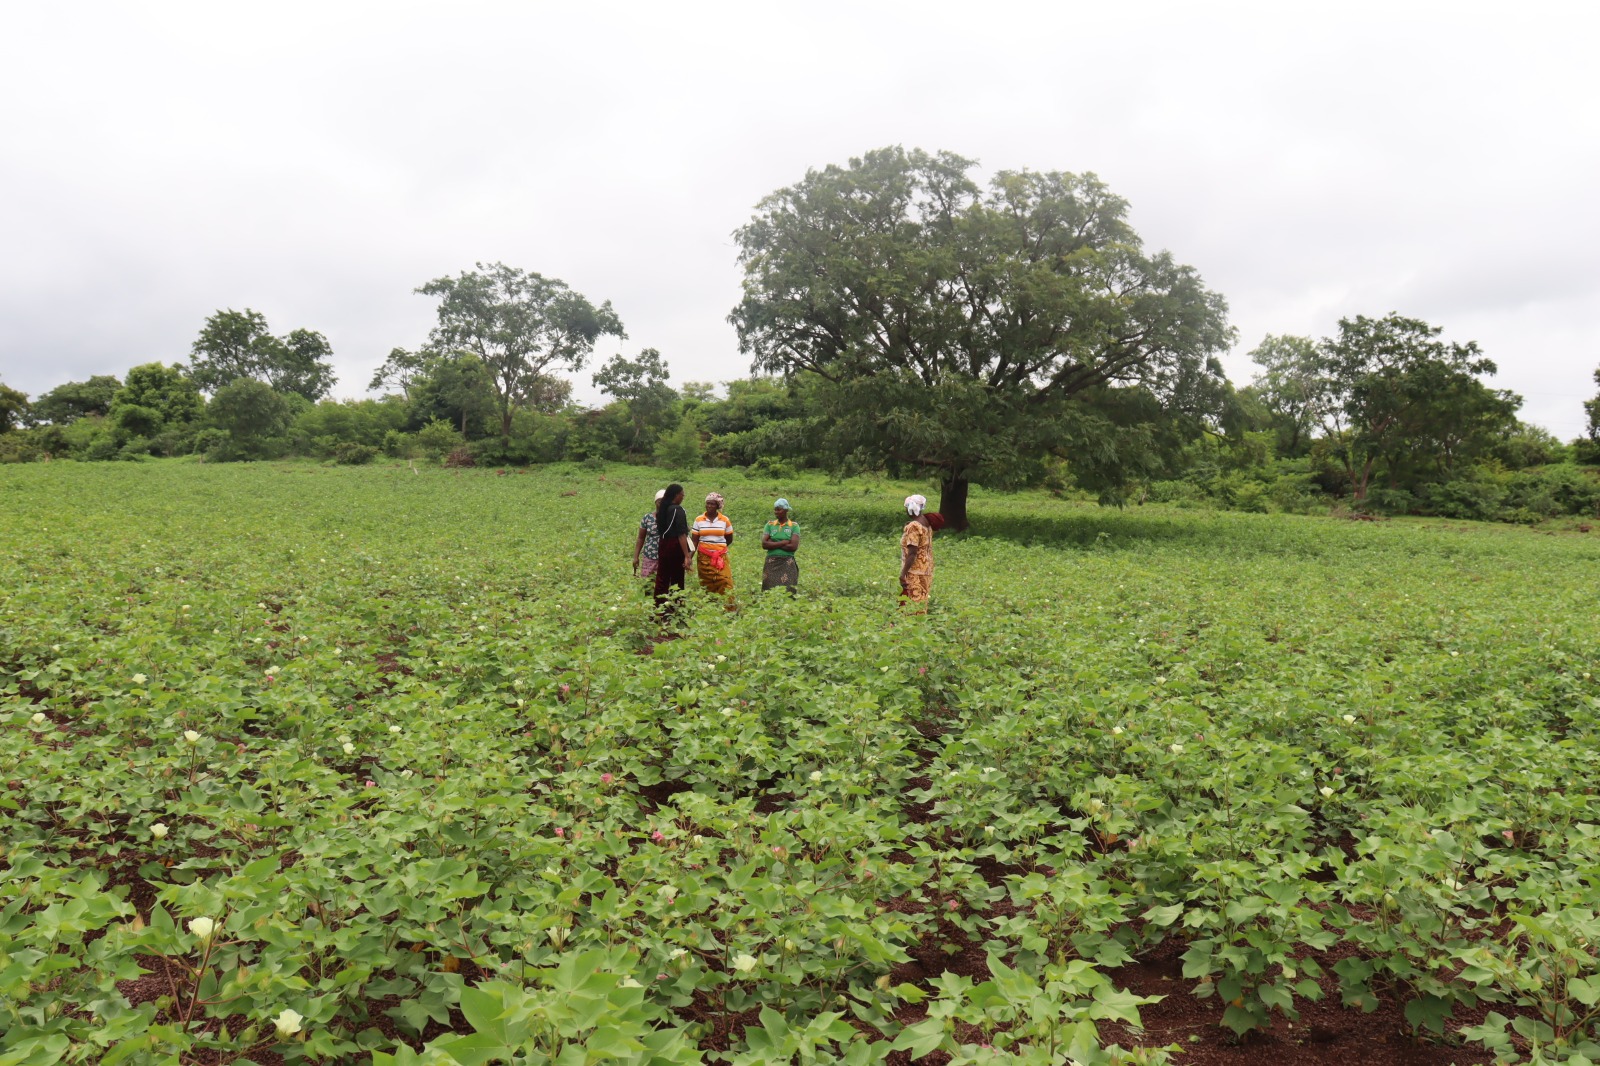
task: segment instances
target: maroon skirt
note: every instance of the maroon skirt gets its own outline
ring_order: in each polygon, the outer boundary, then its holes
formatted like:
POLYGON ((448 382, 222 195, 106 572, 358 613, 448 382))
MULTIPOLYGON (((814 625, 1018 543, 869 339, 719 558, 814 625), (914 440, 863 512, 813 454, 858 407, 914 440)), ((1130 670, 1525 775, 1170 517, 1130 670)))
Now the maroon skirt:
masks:
POLYGON ((654 576, 654 597, 658 608, 665 608, 668 604, 668 597, 673 589, 681 590, 685 589, 686 569, 686 561, 681 544, 681 540, 674 538, 670 540, 663 538, 659 548, 659 564, 654 576))

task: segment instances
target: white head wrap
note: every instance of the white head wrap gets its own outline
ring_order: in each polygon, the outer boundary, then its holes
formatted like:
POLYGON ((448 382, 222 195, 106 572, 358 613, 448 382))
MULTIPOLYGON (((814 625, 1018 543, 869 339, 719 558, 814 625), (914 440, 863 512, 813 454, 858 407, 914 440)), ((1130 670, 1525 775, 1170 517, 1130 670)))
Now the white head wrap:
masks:
POLYGON ((923 495, 917 494, 906 497, 904 504, 905 508, 910 517, 917 517, 922 513, 926 506, 927 500, 923 495))
POLYGON ((664 488, 657 491, 654 498, 658 504, 665 496, 665 490, 664 488))

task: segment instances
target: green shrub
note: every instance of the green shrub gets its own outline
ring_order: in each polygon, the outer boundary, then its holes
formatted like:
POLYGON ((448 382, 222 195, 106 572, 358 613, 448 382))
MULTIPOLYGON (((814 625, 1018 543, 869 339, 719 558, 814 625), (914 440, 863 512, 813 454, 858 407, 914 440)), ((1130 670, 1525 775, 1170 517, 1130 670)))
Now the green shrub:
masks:
POLYGON ((346 442, 336 446, 333 451, 333 458, 336 463, 343 465, 363 465, 371 462, 379 453, 378 449, 368 445, 351 442, 346 442))

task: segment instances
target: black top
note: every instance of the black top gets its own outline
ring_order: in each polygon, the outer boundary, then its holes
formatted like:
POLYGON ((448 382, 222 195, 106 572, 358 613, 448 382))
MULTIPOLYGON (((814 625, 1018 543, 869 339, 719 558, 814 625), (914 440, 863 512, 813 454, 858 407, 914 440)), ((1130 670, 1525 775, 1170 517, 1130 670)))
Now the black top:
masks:
POLYGON ((665 526, 660 531, 659 536, 664 541, 689 535, 689 522, 685 510, 680 506, 673 506, 665 526))

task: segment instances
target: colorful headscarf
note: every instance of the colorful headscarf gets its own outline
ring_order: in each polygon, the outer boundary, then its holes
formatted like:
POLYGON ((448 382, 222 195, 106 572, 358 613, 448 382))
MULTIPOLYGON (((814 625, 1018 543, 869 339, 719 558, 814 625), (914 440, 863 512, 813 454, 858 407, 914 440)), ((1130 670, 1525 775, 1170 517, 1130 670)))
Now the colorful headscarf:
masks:
POLYGON ((946 525, 946 521, 943 515, 937 512, 930 512, 925 516, 931 529, 935 531, 942 529, 946 525))
POLYGON ((907 497, 904 502, 904 506, 908 514, 912 517, 916 517, 922 514, 927 502, 925 497, 919 494, 915 494, 907 497))
POLYGON ((723 505, 725 501, 723 494, 715 492, 711 492, 706 497, 705 502, 708 506, 714 504, 720 509, 723 505))
POLYGON ((774 510, 781 509, 785 511, 792 511, 789 501, 785 498, 778 498, 773 505, 774 510))

